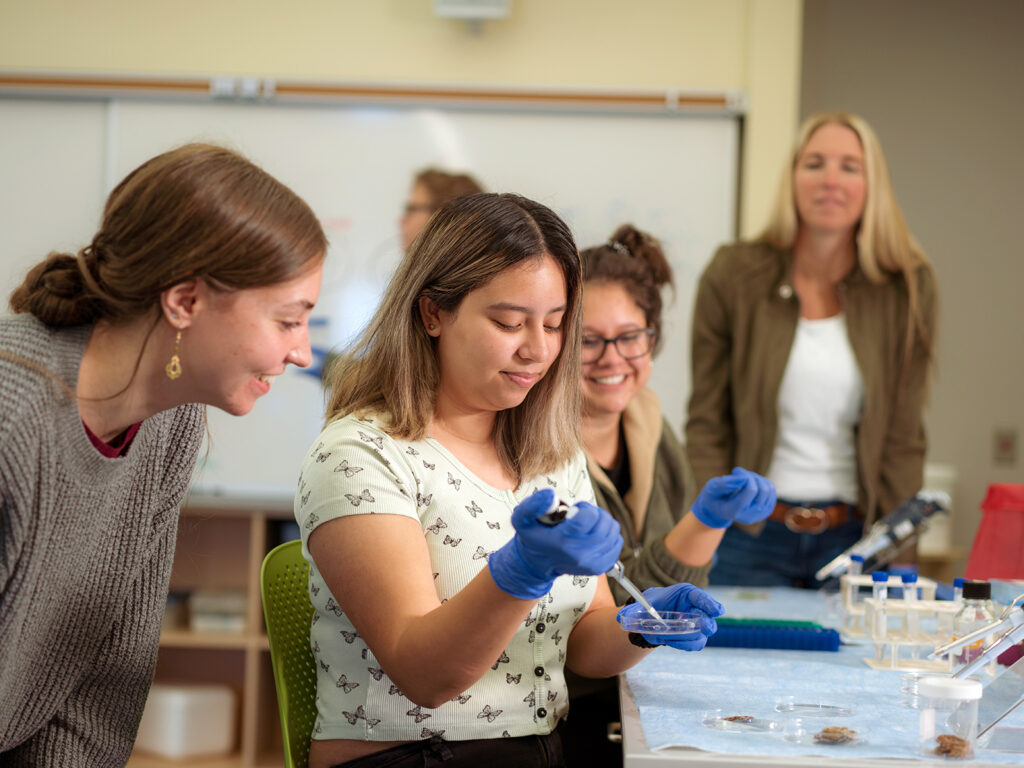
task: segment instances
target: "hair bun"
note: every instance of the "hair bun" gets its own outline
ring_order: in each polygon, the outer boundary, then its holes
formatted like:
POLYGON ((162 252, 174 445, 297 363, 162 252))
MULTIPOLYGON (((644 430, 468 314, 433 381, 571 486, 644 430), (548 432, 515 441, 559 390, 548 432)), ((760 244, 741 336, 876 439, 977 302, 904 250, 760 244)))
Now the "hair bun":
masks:
POLYGON ((56 326, 68 326, 84 324, 97 319, 98 304, 90 296, 76 257, 65 253, 51 253, 48 258, 30 270, 21 286, 14 290, 10 298, 10 309, 16 313, 31 313, 46 324, 56 326))

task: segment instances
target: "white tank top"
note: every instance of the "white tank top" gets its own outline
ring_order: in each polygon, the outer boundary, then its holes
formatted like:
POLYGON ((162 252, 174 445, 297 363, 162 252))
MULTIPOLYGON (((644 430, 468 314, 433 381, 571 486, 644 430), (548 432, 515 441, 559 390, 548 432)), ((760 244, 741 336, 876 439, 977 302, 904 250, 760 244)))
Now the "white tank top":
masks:
POLYGON ((811 320, 800 317, 778 396, 778 433, 768 477, 776 484, 779 498, 788 501, 821 502, 835 500, 856 503, 858 498, 857 465, 855 435, 864 400, 863 381, 850 345, 844 315, 840 314, 829 318, 811 320))

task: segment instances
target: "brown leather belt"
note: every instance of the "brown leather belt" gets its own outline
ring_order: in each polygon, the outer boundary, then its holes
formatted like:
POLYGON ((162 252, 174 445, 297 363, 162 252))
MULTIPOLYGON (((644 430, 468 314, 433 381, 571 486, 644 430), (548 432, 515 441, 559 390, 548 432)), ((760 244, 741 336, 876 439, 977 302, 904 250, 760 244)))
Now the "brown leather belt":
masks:
POLYGON ((791 531, 797 533, 819 534, 829 529, 863 517, 855 506, 843 503, 839 503, 823 507, 811 507, 797 506, 778 502, 768 518, 784 524, 791 531))

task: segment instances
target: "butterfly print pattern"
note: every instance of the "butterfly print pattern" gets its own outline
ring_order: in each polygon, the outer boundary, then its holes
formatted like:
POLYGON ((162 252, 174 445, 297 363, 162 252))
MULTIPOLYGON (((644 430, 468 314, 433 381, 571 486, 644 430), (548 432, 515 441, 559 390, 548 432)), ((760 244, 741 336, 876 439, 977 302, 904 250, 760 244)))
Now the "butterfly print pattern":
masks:
POLYGON ((431 714, 422 712, 422 707, 418 705, 405 713, 407 716, 414 717, 417 725, 424 720, 430 718, 431 714))
POLYGON ((379 450, 383 450, 383 437, 378 437, 374 438, 359 430, 358 435, 363 442, 374 445, 379 450))
POLYGON ((364 706, 361 705, 357 707, 355 712, 342 711, 342 713, 350 725, 355 725, 359 719, 364 720, 368 729, 371 729, 381 721, 378 719, 367 718, 364 706))
POLYGON ((350 478, 359 472, 363 471, 363 467, 351 465, 347 460, 343 460, 334 470, 334 472, 343 472, 346 478, 350 478))
POLYGON ((338 679, 335 686, 342 689, 346 695, 359 686, 359 682, 349 682, 346 675, 342 674, 338 679))
POLYGON ((498 659, 495 663, 491 668, 493 670, 497 670, 499 664, 506 663, 510 663, 510 659, 507 654, 503 651, 498 659))
POLYGON ((375 499, 368 489, 364 489, 361 494, 356 495, 348 493, 343 494, 353 506, 358 507, 364 501, 374 503, 375 499))
MULTIPOLYGON (((311 489, 300 497, 300 506, 304 507, 307 504, 313 490, 311 489)), ((316 516, 314 514, 311 518, 316 516)))
MULTIPOLYGON (((319 573, 314 571, 308 589, 315 606, 311 643, 316 664, 320 710, 333 713, 317 721, 313 733, 329 734, 351 727, 344 738, 360 738, 371 727, 399 734, 399 740, 429 739, 473 726, 492 738, 561 718, 568 703, 560 670, 565 663, 567 639, 573 623, 581 618, 594 590, 595 579, 584 577, 557 580, 550 594, 544 595, 480 682, 434 709, 411 702, 390 678, 325 586, 319 573), (377 706, 382 696, 391 705, 385 718, 377 706), (547 718, 536 717, 540 706, 549 707, 547 718), (538 665, 546 669, 539 677, 533 673, 538 665)), ((297 506, 303 537, 326 520, 346 515, 389 512, 417 518, 431 555, 431 573, 439 602, 449 601, 484 567, 493 551, 505 544, 514 502, 512 493, 497 497, 430 441, 405 442, 363 425, 368 423, 347 417, 339 431, 329 432, 306 457, 297 489, 297 506)), ((557 487, 559 498, 592 498, 581 463, 576 459, 567 470, 524 482, 513 497, 521 501, 532 487, 557 487)))
POLYGON ((500 714, 501 716, 503 710, 499 709, 494 709, 489 705, 485 705, 482 711, 477 714, 477 719, 481 719, 486 718, 489 723, 494 721, 500 714))

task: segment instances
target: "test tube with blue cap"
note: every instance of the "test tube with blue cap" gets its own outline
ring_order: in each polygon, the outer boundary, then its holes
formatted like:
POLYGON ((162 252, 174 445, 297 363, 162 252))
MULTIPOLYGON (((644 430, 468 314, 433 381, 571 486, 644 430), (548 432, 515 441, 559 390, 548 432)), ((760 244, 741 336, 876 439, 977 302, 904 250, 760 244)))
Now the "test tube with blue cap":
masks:
MULTIPOLYGON (((906 573, 901 575, 903 594, 903 598, 906 604, 907 631, 912 640, 919 636, 919 614, 914 608, 918 600, 918 575, 914 573, 906 573)), ((912 644, 910 651, 912 659, 920 659, 920 647, 912 644)))
POLYGON ((963 600, 963 586, 965 582, 965 578, 961 577, 956 577, 953 581, 953 602, 958 605, 961 605, 963 600))
MULTIPOLYGON (((886 603, 887 599, 888 573, 885 571, 873 571, 872 576, 872 595, 875 601, 874 624, 874 633, 876 640, 885 640, 887 629, 886 603)), ((880 642, 876 642, 876 652, 880 660, 884 657, 884 645, 880 642)))
MULTIPOLYGON (((850 563, 848 573, 851 576, 860 576, 863 572, 864 559, 863 555, 855 554, 850 555, 850 563)), ((850 598, 851 604, 857 604, 860 600, 860 585, 852 582, 850 592, 850 598)))

